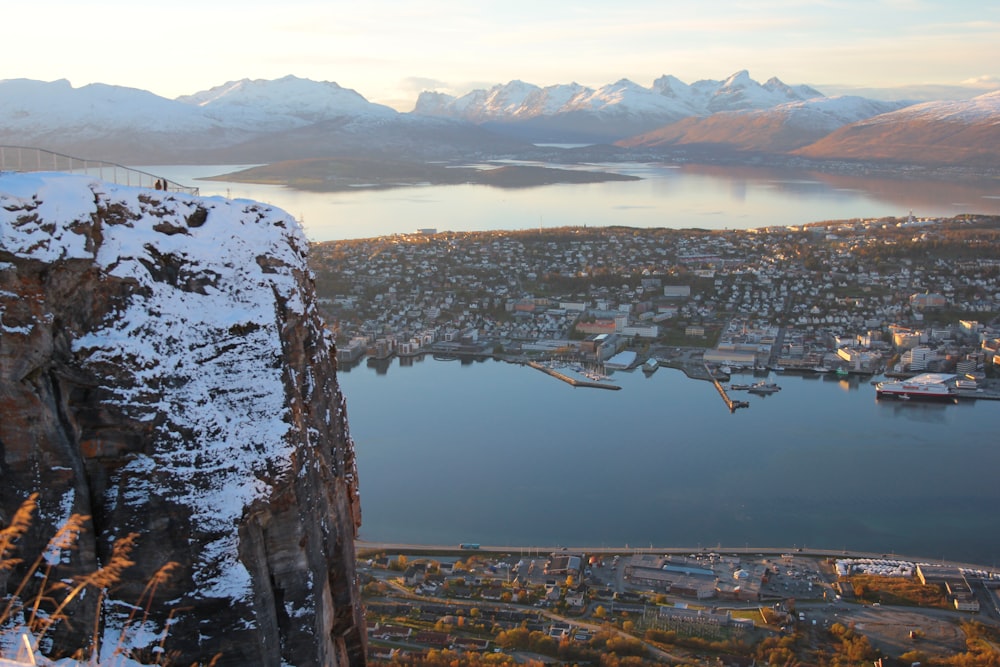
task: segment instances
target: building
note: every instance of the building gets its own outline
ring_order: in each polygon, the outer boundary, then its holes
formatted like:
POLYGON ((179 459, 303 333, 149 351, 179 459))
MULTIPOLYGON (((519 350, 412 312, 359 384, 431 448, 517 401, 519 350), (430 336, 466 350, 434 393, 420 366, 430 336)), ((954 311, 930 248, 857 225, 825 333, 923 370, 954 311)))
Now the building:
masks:
POLYGON ((685 329, 685 336, 694 337, 705 337, 705 330, 704 326, 698 325, 688 325, 685 329))
POLYGON ((623 327, 621 332, 623 335, 631 337, 656 339, 659 335, 659 327, 655 324, 649 325, 633 325, 623 327))
POLYGON ((367 340, 363 337, 354 337, 346 344, 337 346, 336 358, 338 362, 345 363, 350 363, 358 360, 364 355, 367 349, 367 340))
POLYGON ((714 350, 705 350, 703 358, 706 363, 710 363, 733 366, 734 367, 752 367, 756 365, 757 359, 756 352, 752 349, 739 349, 735 346, 730 345, 728 346, 720 346, 714 350))
POLYGON ((946 304, 946 299, 943 295, 935 293, 912 294, 909 299, 910 307, 915 310, 922 310, 930 308, 943 308, 946 304))
POLYGON ((702 567, 698 564, 688 564, 684 562, 674 562, 662 557, 645 554, 638 554, 633 556, 625 566, 624 575, 627 581, 640 586, 644 586, 671 594, 698 599, 709 599, 717 596, 718 577, 713 570, 702 567))
POLYGON ((582 570, 583 554, 571 554, 563 552, 557 552, 551 554, 544 568, 544 574, 554 574, 572 576, 578 578, 582 570))
POLYGON ((957 610, 975 612, 979 611, 979 603, 974 595, 963 570, 959 567, 940 565, 918 564, 916 574, 922 584, 943 586, 951 599, 952 603, 957 610))

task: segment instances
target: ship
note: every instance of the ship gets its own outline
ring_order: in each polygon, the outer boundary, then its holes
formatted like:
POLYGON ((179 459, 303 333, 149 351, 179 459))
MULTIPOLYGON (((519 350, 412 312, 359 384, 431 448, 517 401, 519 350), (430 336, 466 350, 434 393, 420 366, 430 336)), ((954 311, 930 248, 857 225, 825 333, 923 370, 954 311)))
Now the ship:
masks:
POLYGON ((948 384, 956 376, 947 374, 933 373, 926 373, 904 380, 882 381, 875 385, 876 389, 876 398, 891 397, 905 400, 912 399, 939 400, 955 400, 956 394, 952 385, 948 384))
POLYGON ((768 383, 765 381, 761 381, 751 385, 748 391, 755 394, 762 395, 770 394, 778 391, 782 388, 774 383, 768 383))

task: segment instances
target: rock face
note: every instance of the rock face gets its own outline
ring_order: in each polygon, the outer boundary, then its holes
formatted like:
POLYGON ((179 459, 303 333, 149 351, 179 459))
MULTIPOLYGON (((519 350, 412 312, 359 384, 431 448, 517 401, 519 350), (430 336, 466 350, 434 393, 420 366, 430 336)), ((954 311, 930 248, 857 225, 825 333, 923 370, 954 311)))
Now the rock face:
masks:
MULTIPOLYGON (((131 566, 99 607, 97 591, 80 597, 69 609, 71 616, 41 646, 53 655, 110 655, 120 643, 138 659, 155 655, 161 642, 172 664, 206 663, 218 654, 220 665, 341 665, 365 663, 364 621, 354 570, 354 537, 360 521, 354 453, 331 350, 315 307, 303 233, 292 217, 262 204, 131 188, 67 174, 0 174, 0 528, 30 493, 41 493, 31 530, 18 547, 29 561, 71 513, 91 517, 74 548, 55 555, 60 578, 91 572, 108 562, 114 539, 137 533, 131 566), (169 577, 158 583, 143 624, 126 621, 149 581, 170 561, 178 564, 169 577)), ((19 580, 16 571, 6 581, 9 592, 19 580)))

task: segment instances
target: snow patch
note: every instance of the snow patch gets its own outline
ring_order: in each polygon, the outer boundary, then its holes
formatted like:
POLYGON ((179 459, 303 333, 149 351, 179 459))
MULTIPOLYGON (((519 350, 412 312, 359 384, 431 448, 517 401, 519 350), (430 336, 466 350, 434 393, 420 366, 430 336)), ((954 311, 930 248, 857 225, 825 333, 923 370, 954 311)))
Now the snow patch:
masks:
POLYGON ((152 424, 151 449, 121 469, 115 491, 126 504, 139 509, 153 497, 164 498, 190 509, 193 538, 207 543, 194 569, 202 595, 244 600, 250 593, 250 575, 238 558, 238 524, 247 505, 271 493, 267 481, 287 472, 292 452, 281 342, 282 311, 303 314, 307 308, 299 280, 309 272, 306 263, 307 242, 298 223, 289 214, 258 202, 189 196, 115 185, 87 177, 52 173, 0 174, 0 234, 4 248, 15 255, 50 262, 65 259, 89 259, 106 274, 135 283, 130 300, 108 322, 74 341, 73 352, 99 377, 109 378, 103 390, 112 396, 109 404, 131 418, 152 424), (87 231, 99 223, 102 240, 96 251, 88 243, 87 231), (99 207, 128 213, 100 219, 99 207))

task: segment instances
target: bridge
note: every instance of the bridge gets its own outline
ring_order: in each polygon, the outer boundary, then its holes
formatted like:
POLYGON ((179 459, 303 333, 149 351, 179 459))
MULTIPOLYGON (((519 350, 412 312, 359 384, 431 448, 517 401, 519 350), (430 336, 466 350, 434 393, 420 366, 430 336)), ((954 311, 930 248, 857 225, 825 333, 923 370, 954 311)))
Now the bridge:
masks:
POLYGON ((50 171, 93 176, 105 181, 127 186, 143 187, 153 189, 160 183, 160 189, 175 192, 198 195, 200 189, 182 185, 168 179, 143 171, 108 162, 78 158, 35 147, 0 145, 0 172, 33 172, 50 171))

